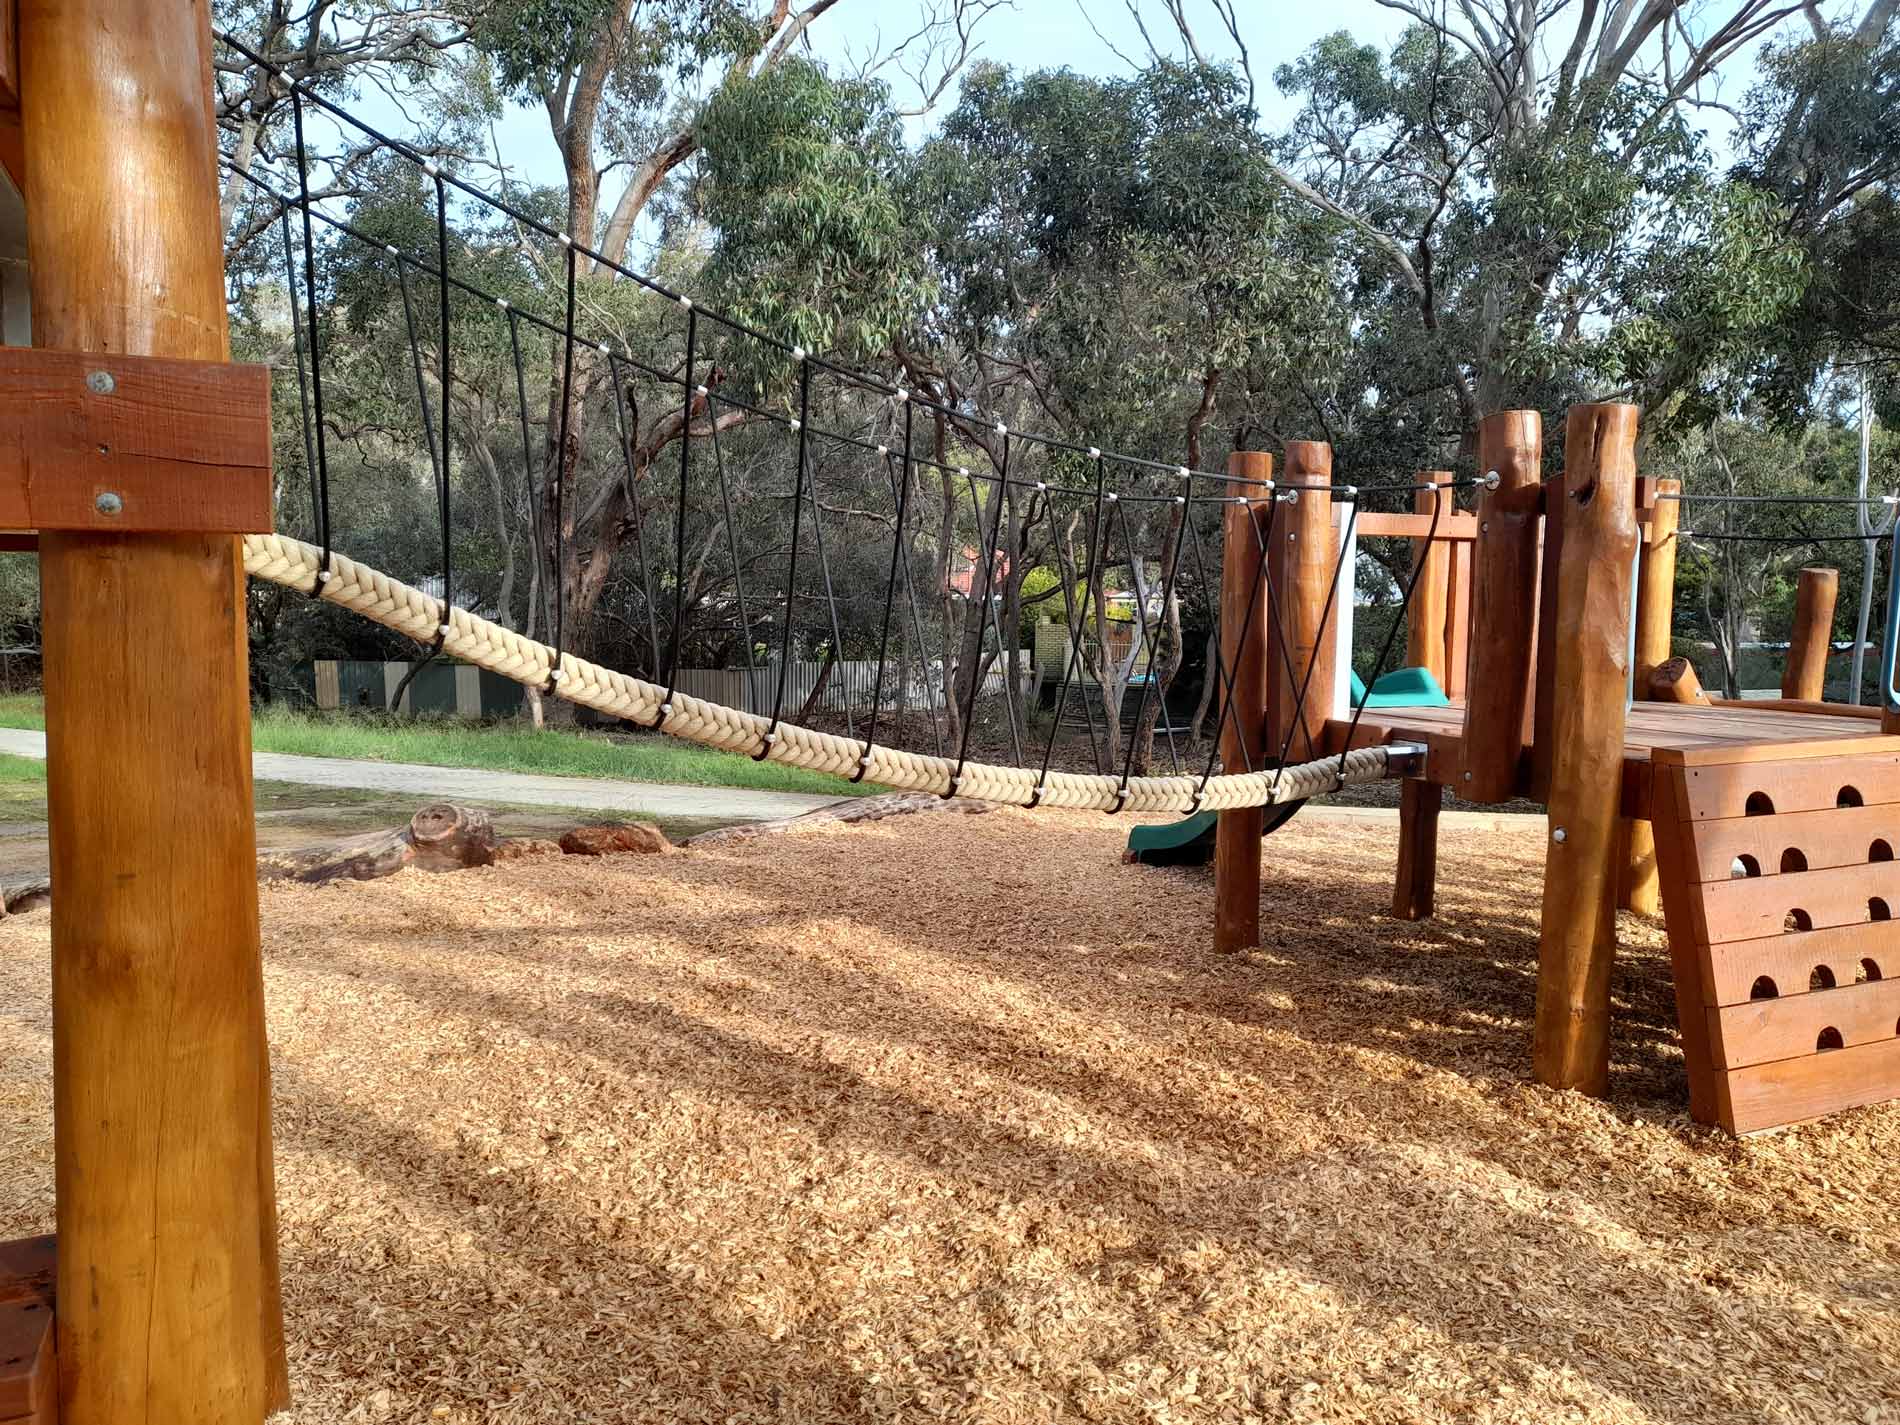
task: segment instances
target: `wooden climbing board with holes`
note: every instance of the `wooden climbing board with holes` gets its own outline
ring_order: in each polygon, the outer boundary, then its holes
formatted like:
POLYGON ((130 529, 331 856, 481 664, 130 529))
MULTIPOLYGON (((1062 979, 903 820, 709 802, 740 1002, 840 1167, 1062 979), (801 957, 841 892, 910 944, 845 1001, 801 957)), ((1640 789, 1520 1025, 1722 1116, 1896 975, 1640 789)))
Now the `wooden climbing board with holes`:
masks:
POLYGON ((0 1425, 54 1425, 58 1418, 54 1353, 54 1309, 55 1241, 51 1235, 0 1243, 0 1425))
POLYGON ((1655 750, 1651 809, 1694 1118, 1744 1135, 1900 1096, 1900 893, 1900 738, 1869 737, 1843 741, 1655 750))

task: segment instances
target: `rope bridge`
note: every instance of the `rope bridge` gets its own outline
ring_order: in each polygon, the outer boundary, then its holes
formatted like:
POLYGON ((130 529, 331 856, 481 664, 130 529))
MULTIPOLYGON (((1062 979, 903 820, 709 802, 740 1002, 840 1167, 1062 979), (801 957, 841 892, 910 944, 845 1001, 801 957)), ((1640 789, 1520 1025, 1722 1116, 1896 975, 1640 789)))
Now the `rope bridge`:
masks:
MULTIPOLYGON (((1314 480, 1289 488, 1017 429, 974 408, 807 351, 621 265, 476 187, 286 76, 235 39, 222 42, 276 74, 292 100, 296 170, 280 182, 230 164, 278 227, 297 367, 312 539, 250 535, 242 545, 248 573, 343 607, 444 654, 601 713, 713 748, 893 788, 1026 806, 1171 813, 1293 803, 1340 786, 1419 771, 1417 745, 1352 747, 1363 706, 1354 708, 1341 753, 1327 753, 1313 740, 1309 708, 1332 705, 1333 687, 1314 687, 1315 658, 1296 665, 1269 556, 1283 507, 1322 494, 1343 507, 1319 635, 1334 638, 1362 500, 1431 491, 1432 531, 1454 494, 1486 480, 1356 486, 1314 480), (409 375, 434 484, 440 568, 427 592, 342 555, 336 548, 317 232, 394 271, 409 375), (528 524, 540 601, 529 612, 552 636, 527 637, 475 612, 458 583, 452 527, 454 332, 458 317, 483 312, 504 336, 528 489, 528 524), (1135 761, 1164 638, 1180 666, 1178 596, 1192 584, 1210 598, 1237 554, 1252 573, 1241 642, 1262 609, 1284 689, 1280 746, 1250 753, 1237 729, 1236 673, 1216 654, 1209 669, 1221 710, 1206 756, 1187 766, 1172 723, 1157 704, 1171 775, 1136 775, 1135 761), (611 670, 576 654, 566 623, 574 473, 582 464, 577 357, 611 387, 611 422, 653 662, 645 677, 611 670), (850 459, 890 504, 867 512, 892 528, 875 622, 876 678, 862 727, 846 703, 842 735, 786 719, 787 679, 802 621, 838 656, 846 642, 837 567, 863 549, 826 540, 823 466, 850 459), (1038 749, 1013 687, 1001 696, 1011 755, 1005 766, 972 755, 986 667, 1016 652, 996 583, 1027 552, 1029 531, 1044 531, 1061 588, 1067 651, 1048 732, 1038 749), (946 556, 967 496, 973 558, 954 658, 944 658, 941 712, 933 699, 926 752, 880 717, 894 634, 906 650, 929 648, 910 544, 922 524, 920 478, 941 477, 946 556), (414 171, 434 200, 433 254, 386 242, 312 196, 305 109, 372 138, 414 171), (695 698, 681 689, 690 516, 710 521, 698 558, 727 555, 747 670, 757 676, 761 626, 777 625, 776 688, 769 716, 695 698), (779 553, 743 547, 723 433, 741 424, 781 434, 791 481, 783 579, 775 599, 748 592, 746 574, 779 553), (452 204, 504 219, 560 255, 562 313, 553 318, 483 287, 452 262, 452 204), (671 305, 682 331, 678 364, 645 360, 577 318, 582 260, 671 305), (1085 678, 1091 621, 1102 644, 1107 573, 1121 567, 1133 573, 1133 650, 1114 682, 1132 691, 1139 653, 1148 653, 1134 724, 1116 770, 1112 763, 1120 707, 1093 707, 1109 651, 1098 649, 1094 679, 1085 678), (680 450, 670 538, 651 547, 657 454, 640 451, 642 389, 671 390, 665 409, 680 450), (1197 515, 1238 503, 1268 505, 1252 551, 1209 551, 1197 515), (524 330, 549 342, 551 391, 541 474, 535 478, 524 330), (1093 772, 1056 766, 1058 734, 1072 693, 1082 700, 1093 772), (734 393, 728 370, 765 367, 791 376, 780 403, 734 393), (873 414, 854 431, 822 425, 825 398, 857 400, 873 414), (422 284, 434 289, 434 390, 418 315, 422 284), (989 455, 988 472, 948 458, 946 431, 989 455), (671 579, 671 618, 663 637, 660 616, 671 579), (1224 739, 1242 765, 1220 765, 1224 739), (1159 568, 1159 608, 1145 570, 1159 568)), ((1384 671, 1424 562, 1416 560, 1369 681, 1384 671)))

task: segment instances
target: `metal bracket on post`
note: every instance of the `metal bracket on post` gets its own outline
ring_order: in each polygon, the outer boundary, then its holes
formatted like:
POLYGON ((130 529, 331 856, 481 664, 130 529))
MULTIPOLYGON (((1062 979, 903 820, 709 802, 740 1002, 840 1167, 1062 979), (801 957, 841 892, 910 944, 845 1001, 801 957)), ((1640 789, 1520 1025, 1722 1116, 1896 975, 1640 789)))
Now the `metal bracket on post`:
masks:
POLYGON ((169 532, 252 533, 272 530, 270 370, 264 366, 119 355, 107 356, 24 347, 0 347, 0 530, 75 530, 138 533, 169 532))

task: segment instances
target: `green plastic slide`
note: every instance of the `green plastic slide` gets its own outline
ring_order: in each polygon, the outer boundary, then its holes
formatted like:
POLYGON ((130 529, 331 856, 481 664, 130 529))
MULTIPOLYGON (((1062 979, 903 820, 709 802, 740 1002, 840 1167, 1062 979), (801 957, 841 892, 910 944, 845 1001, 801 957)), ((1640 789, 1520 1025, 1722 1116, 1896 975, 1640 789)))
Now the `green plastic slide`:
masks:
MULTIPOLYGON (((1213 858, 1217 813, 1203 812, 1173 823, 1132 827, 1125 859, 1147 865, 1203 865, 1213 858)), ((1420 706, 1449 707, 1449 700, 1433 675, 1425 668, 1402 668, 1378 678, 1369 692, 1355 671, 1351 676, 1352 705, 1372 709, 1420 706)), ((1289 820, 1304 802, 1293 802, 1269 808, 1262 832, 1268 835, 1289 820)))

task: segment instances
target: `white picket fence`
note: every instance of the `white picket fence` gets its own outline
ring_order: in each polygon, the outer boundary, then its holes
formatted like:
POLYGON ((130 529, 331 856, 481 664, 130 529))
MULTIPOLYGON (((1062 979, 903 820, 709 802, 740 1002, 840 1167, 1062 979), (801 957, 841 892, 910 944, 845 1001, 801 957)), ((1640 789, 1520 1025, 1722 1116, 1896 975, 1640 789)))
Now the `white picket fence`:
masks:
MULTIPOLYGON (((675 684, 680 693, 756 714, 771 716, 778 688, 780 666, 777 660, 754 669, 680 669, 675 684)), ((899 693, 899 668, 888 663, 879 689, 877 660, 842 660, 833 667, 818 707, 826 711, 856 713, 870 709, 874 702, 882 709, 895 709, 899 693)), ((926 711, 944 705, 942 662, 911 666, 907 697, 910 711, 926 711)), ((789 717, 803 707, 824 671, 823 661, 794 661, 786 671, 782 714, 789 717)), ((986 674, 980 696, 1000 695, 1007 685, 1006 669, 1000 659, 986 674)), ((1020 654, 1024 694, 1034 690, 1039 680, 1030 649, 1020 654)), ((968 694, 961 680, 955 692, 960 699, 968 694)))

